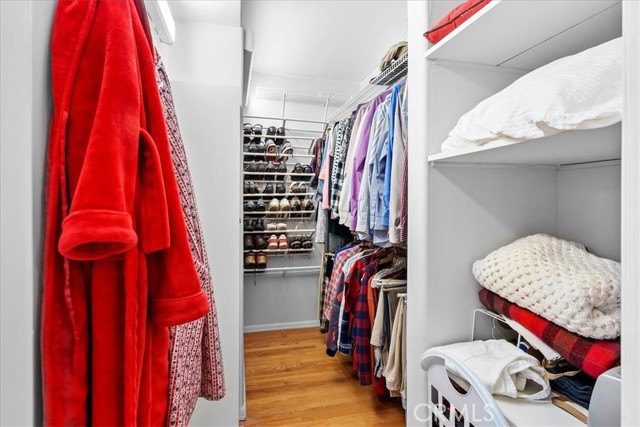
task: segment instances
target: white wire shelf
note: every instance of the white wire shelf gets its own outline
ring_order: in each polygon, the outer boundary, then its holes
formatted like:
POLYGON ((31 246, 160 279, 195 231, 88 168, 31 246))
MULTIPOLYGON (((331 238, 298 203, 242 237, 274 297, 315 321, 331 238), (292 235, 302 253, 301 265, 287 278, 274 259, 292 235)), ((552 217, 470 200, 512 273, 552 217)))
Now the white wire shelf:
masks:
POLYGON ((278 267, 258 269, 244 269, 244 274, 271 273, 283 273, 294 272, 307 273, 320 272, 322 266, 299 266, 297 267, 278 267))
POLYGON ((384 91, 389 86, 399 81, 407 75, 408 65, 408 53, 406 53, 380 74, 371 80, 369 84, 362 89, 349 100, 336 110, 328 119, 329 123, 343 118, 351 112, 358 104, 368 101, 384 91))
POLYGON ((289 176, 293 176, 306 177, 310 178, 316 175, 313 173, 304 173, 282 172, 275 172, 271 171, 267 172, 249 172, 243 171, 243 174, 246 175, 252 176, 257 175, 263 176, 264 175, 270 175, 289 176))
MULTIPOLYGON (((271 180, 263 180, 249 179, 245 179, 245 181, 260 184, 265 183, 274 183, 272 184, 282 183, 286 185, 284 180, 279 180, 275 179, 271 180)), ((304 183, 308 185, 310 184, 311 180, 298 181, 294 181, 288 180, 287 183, 292 182, 300 182, 304 183)), ((273 173, 267 173, 270 175, 273 173)))
MULTIPOLYGON (((252 135, 244 134, 243 132, 243 137, 248 138, 254 138, 277 139, 298 139, 313 140, 321 138, 317 136, 287 135, 268 135, 265 133, 258 135, 250 134, 252 135)), ((267 131, 262 130, 265 132, 267 131)))
POLYGON ((258 253, 262 252, 268 255, 271 254, 275 255, 280 254, 302 254, 309 253, 315 251, 314 247, 306 249, 305 248, 299 249, 247 249, 243 250, 244 253, 258 253))
POLYGON ((299 234, 310 234, 316 231, 314 230, 316 229, 299 229, 295 230, 275 230, 253 231, 243 231, 244 234, 299 234))
MULTIPOLYGON (((296 196, 300 198, 309 198, 313 197, 316 193, 252 193, 254 194, 247 193, 242 194, 245 198, 252 197, 263 198, 267 198, 271 199, 274 198, 291 197, 296 196)), ((315 201, 314 204, 315 206, 315 201)))
MULTIPOLYGON (((288 122, 310 123, 321 124, 327 124, 327 121, 322 121, 302 119, 298 119, 281 117, 266 116, 244 115, 244 119, 250 118, 251 119, 255 119, 274 120, 288 122)), ((286 126, 285 129, 286 131, 286 126)))
POLYGON ((304 215, 311 216, 315 211, 315 207, 314 210, 302 211, 244 211, 244 215, 264 215, 268 216, 289 215, 304 215))
MULTIPOLYGON (((261 156, 266 157, 267 153, 257 152, 248 152, 244 151, 241 153, 245 156, 250 156, 257 157, 261 156)), ((287 154, 286 156, 287 158, 298 157, 303 157, 310 158, 315 157, 314 155, 310 154, 302 154, 294 153, 292 154, 287 154)), ((270 154, 270 156, 274 156, 279 157, 281 155, 273 153, 275 154, 270 154)), ((247 163, 247 161, 244 162, 247 163)))

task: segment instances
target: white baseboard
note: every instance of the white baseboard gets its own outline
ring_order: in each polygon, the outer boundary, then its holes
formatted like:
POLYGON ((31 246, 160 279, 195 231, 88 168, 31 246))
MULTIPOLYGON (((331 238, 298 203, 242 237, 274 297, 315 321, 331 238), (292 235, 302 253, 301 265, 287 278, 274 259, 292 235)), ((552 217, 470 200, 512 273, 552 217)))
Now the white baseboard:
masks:
POLYGON ((254 325, 244 326, 244 332, 256 332, 277 330, 294 329, 312 327, 319 327, 319 323, 318 320, 310 320, 308 321, 304 321, 281 323, 274 323, 270 324, 254 325))

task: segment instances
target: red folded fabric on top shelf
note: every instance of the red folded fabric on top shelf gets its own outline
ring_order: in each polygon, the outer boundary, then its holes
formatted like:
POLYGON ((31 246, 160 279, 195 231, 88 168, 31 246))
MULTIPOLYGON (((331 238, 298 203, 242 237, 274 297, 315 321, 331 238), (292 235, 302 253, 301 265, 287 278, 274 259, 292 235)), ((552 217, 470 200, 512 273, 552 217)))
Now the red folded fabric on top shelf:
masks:
POLYGON ((455 8, 450 12, 431 29, 424 33, 424 36, 433 44, 437 43, 458 27, 490 2, 492 0, 469 0, 455 8))
POLYGON ((620 356, 621 348, 619 339, 613 340, 596 340, 579 336, 511 302, 484 288, 479 293, 480 302, 490 310, 503 315, 519 323, 556 351, 571 364, 577 367, 590 376, 596 378, 609 369, 620 365, 620 356))

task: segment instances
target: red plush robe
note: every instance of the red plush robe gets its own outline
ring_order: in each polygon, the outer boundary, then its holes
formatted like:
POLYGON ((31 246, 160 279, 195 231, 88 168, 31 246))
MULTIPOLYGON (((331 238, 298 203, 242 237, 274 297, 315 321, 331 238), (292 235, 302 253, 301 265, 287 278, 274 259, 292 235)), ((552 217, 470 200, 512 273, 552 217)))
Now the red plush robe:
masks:
POLYGON ((166 421, 168 385, 168 327, 192 321, 208 314, 208 301, 201 288, 190 254, 155 76, 153 57, 133 1, 62 0, 58 3, 52 37, 52 74, 54 115, 48 152, 47 208, 42 319, 42 354, 45 425, 163 425, 166 421))

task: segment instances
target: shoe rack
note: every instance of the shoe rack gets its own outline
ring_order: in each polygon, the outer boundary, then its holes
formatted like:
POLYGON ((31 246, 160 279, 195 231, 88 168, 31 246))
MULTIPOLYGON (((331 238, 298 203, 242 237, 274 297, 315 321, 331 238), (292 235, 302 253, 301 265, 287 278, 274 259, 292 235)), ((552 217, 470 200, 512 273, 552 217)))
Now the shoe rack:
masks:
POLYGON ((244 274, 252 274, 274 272, 319 271, 320 267, 316 257, 310 256, 316 249, 314 238, 317 214, 315 174, 311 168, 313 142, 324 134, 328 122, 259 116, 245 116, 242 130, 243 136, 243 240, 244 274))

